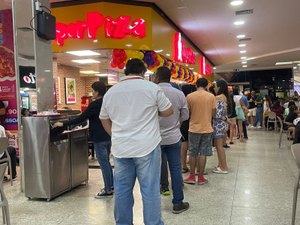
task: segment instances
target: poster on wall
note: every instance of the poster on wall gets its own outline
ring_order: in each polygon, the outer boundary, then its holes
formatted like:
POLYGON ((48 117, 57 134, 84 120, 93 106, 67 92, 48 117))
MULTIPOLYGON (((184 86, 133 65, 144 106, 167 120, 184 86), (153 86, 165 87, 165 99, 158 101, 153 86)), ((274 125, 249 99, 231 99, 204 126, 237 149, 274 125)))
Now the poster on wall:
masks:
POLYGON ((29 66, 19 66, 20 83, 20 87, 23 88, 29 88, 36 89, 36 82, 35 67, 29 66))
POLYGON ((9 140, 9 144, 13 147, 18 148, 17 140, 18 124, 18 120, 17 113, 18 109, 17 104, 16 79, 14 57, 14 50, 13 29, 12 12, 10 8, 6 10, 0 10, 0 100, 4 103, 6 110, 6 114, 3 119, 3 124, 6 130, 10 131, 12 135, 9 140))
POLYGON ((76 80, 72 78, 65 78, 65 88, 66 100, 66 104, 75 104, 76 102, 76 80))

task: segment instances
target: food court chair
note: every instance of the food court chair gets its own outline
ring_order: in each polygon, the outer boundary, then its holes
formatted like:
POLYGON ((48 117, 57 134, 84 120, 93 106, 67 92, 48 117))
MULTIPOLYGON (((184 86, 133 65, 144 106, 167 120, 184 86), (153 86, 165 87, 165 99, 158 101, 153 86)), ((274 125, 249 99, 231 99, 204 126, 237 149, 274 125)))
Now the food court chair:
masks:
POLYGON ((284 133, 288 136, 287 137, 288 139, 289 132, 288 130, 284 130, 283 127, 283 122, 281 118, 277 116, 277 119, 280 125, 280 129, 279 133, 280 131, 279 142, 279 148, 281 148, 282 141, 282 137, 284 133))
POLYGON ((267 130, 269 130, 269 123, 274 123, 274 129, 276 132, 277 128, 277 118, 276 113, 272 112, 269 112, 268 115, 267 126, 267 130))
POLYGON ((3 185, 3 180, 7 165, 7 163, 2 163, 4 164, 0 164, 0 199, 0 207, 2 207, 3 224, 10 225, 10 221, 9 208, 7 199, 4 192, 3 185))
POLYGON ((11 186, 13 185, 12 172, 11 159, 9 154, 7 150, 7 149, 9 145, 8 138, 4 137, 0 137, 0 155, 4 153, 6 154, 6 157, 2 159, 0 159, 0 163, 2 163, 7 162, 9 167, 10 175, 11 186))

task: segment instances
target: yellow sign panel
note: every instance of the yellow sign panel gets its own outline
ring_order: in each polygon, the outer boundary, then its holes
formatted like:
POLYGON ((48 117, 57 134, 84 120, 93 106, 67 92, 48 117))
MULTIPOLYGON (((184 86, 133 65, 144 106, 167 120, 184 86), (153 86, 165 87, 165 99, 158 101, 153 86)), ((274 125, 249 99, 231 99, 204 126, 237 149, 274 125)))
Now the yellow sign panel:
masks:
POLYGON ((129 48, 131 49, 148 50, 152 49, 152 31, 151 8, 141 6, 123 5, 112 3, 93 3, 91 4, 86 4, 54 8, 52 11, 56 18, 58 31, 57 36, 57 40, 52 43, 53 52, 61 52, 90 49, 90 50, 107 48, 112 49, 125 49, 129 48))
MULTIPOLYGON (((160 15, 150 7, 113 3, 102 2, 96 3, 84 4, 54 8, 52 11, 57 20, 57 40, 52 43, 53 53, 81 50, 114 49, 149 50, 154 50, 168 58, 174 59, 175 35, 178 31, 173 27, 160 15)), ((201 54, 184 38, 181 38, 186 48, 190 48, 196 56, 196 63, 192 65, 184 64, 182 65, 198 73, 200 69, 199 66, 201 54)), ((213 76, 204 76, 210 80, 213 79, 213 76)))

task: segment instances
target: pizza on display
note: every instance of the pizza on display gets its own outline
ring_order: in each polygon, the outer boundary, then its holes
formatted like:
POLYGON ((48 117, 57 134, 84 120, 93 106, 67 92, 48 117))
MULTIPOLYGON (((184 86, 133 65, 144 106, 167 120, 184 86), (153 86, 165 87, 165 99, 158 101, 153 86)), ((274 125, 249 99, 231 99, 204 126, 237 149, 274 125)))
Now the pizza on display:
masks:
POLYGON ((0 78, 9 77, 14 77, 15 75, 14 55, 14 53, 9 49, 3 46, 0 46, 0 78))

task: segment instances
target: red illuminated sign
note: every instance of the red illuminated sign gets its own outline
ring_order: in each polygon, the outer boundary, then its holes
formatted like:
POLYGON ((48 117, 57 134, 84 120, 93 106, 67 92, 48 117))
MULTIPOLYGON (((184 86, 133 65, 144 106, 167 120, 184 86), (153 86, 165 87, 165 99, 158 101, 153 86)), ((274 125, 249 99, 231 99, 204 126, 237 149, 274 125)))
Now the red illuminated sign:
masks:
POLYGON ((186 48, 184 43, 182 40, 181 34, 182 33, 178 32, 175 34, 174 47, 174 56, 175 56, 174 60, 177 62, 179 62, 191 64, 195 64, 196 62, 196 56, 192 49, 190 48, 186 48))
POLYGON ((115 20, 109 16, 105 17, 100 13, 95 12, 91 12, 87 14, 87 21, 78 21, 74 23, 65 24, 61 23, 56 23, 56 39, 57 45, 62 46, 64 45, 64 41, 69 38, 78 39, 83 39, 86 32, 89 39, 96 39, 97 31, 104 25, 105 36, 108 38, 120 39, 124 38, 129 35, 135 37, 144 38, 146 35, 146 24, 144 19, 138 18, 132 21, 132 18, 129 16, 120 16, 115 20))
POLYGON ((199 60, 199 64, 200 64, 199 66, 200 70, 200 74, 204 75, 208 75, 212 74, 212 68, 210 64, 206 63, 206 60, 204 56, 201 56, 199 60))

